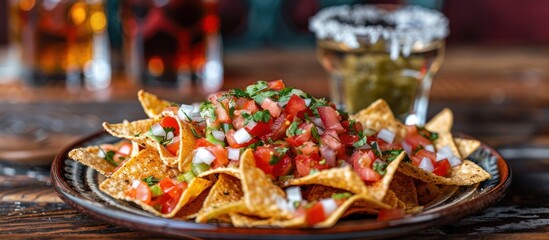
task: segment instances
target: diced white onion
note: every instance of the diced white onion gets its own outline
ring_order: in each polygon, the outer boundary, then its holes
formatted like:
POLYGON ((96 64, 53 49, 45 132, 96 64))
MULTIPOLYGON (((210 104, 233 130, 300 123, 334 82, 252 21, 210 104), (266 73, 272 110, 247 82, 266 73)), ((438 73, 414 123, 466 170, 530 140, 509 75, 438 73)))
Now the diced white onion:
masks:
POLYGON ((448 160, 451 166, 453 167, 461 164, 462 162, 460 158, 459 160, 459 158, 455 156, 450 156, 452 157, 448 158, 448 160))
POLYGON ((195 116, 200 115, 200 109, 201 103, 194 103, 192 104, 193 108, 192 115, 195 116))
POLYGON ((430 159, 426 157, 424 157, 419 165, 419 169, 420 168, 431 173, 434 169, 433 165, 430 159))
POLYGON ((310 118, 315 124, 316 125, 321 128, 324 129, 324 126, 322 120, 320 118, 312 117, 310 118))
POLYGON ((166 136, 166 140, 170 140, 174 138, 174 134, 173 131, 171 131, 167 133, 166 136))
POLYGON ((403 140, 401 144, 404 150, 408 156, 411 156, 412 154, 412 146, 407 143, 404 141, 403 140))
POLYGON ((177 115, 180 120, 189 121, 189 117, 190 119, 193 115, 195 107, 192 105, 188 105, 182 104, 180 107, 178 112, 177 115))
POLYGON ((252 120, 249 120, 248 124, 245 126, 247 129, 252 130, 257 124, 258 123, 252 120))
POLYGON ((195 152, 192 162, 193 163, 197 164, 198 163, 204 163, 208 165, 209 165, 215 160, 215 156, 209 151, 205 148, 204 147, 200 147, 196 149, 195 152))
POLYGON ((437 162, 442 160, 444 159, 448 159, 452 156, 448 156, 447 153, 439 151, 436 154, 436 160, 437 162))
POLYGON ((155 124, 151 126, 151 130, 152 134, 156 136, 165 137, 166 135, 166 133, 162 126, 158 123, 155 124))
POLYGON ((430 144, 429 145, 425 145, 424 148, 426 150, 434 153, 435 151, 434 146, 430 144))
POLYGON ((325 131, 321 128, 317 126, 316 129, 317 127, 317 133, 318 131, 319 135, 322 135, 324 132, 325 131))
POLYGON ((234 160, 238 161, 240 158, 240 148, 233 148, 227 147, 228 153, 228 159, 233 160, 234 160))
POLYGON ((384 128, 380 130, 377 136, 378 138, 383 140, 388 143, 392 143, 395 137, 395 132, 392 131, 384 128))
POLYGON ((132 184, 132 188, 137 189, 139 185, 141 182, 140 180, 133 180, 132 184))
POLYGON ((311 99, 307 98, 308 99, 304 99, 305 104, 308 106, 310 105, 311 101, 311 99))
POLYGON ((447 145, 443 147, 439 149, 438 148, 438 152, 440 152, 446 155, 447 156, 452 156, 453 154, 453 150, 452 152, 451 148, 447 145))
POLYGON ((337 208, 338 207, 337 204, 334 199, 330 198, 326 198, 328 199, 324 199, 320 200, 321 205, 322 204, 325 216, 328 216, 332 214, 337 208))
POLYGON ((217 130, 213 130, 212 133, 213 137, 219 141, 224 141, 225 137, 225 133, 223 131, 217 130))
POLYGON ((252 139, 252 136, 247 132, 245 128, 240 128, 242 129, 237 130, 234 135, 234 138, 237 143, 238 144, 242 144, 248 142, 252 139))
POLYGON ((99 150, 97 154, 99 158, 105 158, 106 157, 105 154, 104 150, 99 150))
POLYGON ((296 186, 292 186, 285 189, 287 196, 288 202, 291 203, 296 202, 300 202, 303 200, 300 188, 296 186))

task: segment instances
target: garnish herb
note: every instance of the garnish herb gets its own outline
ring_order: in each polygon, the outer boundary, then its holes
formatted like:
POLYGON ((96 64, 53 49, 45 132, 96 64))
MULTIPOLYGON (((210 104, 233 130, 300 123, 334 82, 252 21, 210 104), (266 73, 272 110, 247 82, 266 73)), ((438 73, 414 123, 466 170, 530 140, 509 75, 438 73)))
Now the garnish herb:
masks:
POLYGON ((367 137, 364 136, 354 143, 353 144, 352 146, 356 148, 361 147, 367 144, 367 137))
POLYGON ((146 178, 141 179, 146 183, 147 183, 148 186, 151 186, 156 184, 161 180, 157 178, 154 177, 154 176, 150 176, 146 178))
POLYGON ((201 117, 206 118, 215 119, 216 116, 215 111, 215 107, 212 103, 208 101, 203 101, 200 107, 200 113, 201 117))
POLYGON ((389 150, 383 151, 383 156, 386 161, 390 163, 391 162, 397 158, 404 150, 402 149, 397 149, 393 150, 389 150))
POLYGON ((387 163, 385 163, 381 161, 375 161, 373 164, 373 170, 380 174, 382 176, 386 174, 387 163))
POLYGON ((371 144, 372 151, 374 152, 375 156, 380 157, 382 156, 382 154, 380 150, 379 149, 378 143, 376 141, 372 141, 371 144))
POLYGON ((286 134, 288 137, 292 137, 298 134, 297 132, 298 128, 298 124, 300 124, 296 121, 293 121, 288 128, 286 134))
POLYGON ((104 155, 103 159, 107 161, 109 163, 115 166, 116 166, 120 165, 115 161, 114 160, 115 151, 111 150, 110 150, 106 152, 99 146, 100 151, 102 151, 104 155))
POLYGON ((438 139, 438 133, 429 131, 423 127, 417 126, 416 125, 417 131, 418 133, 425 138, 431 140, 429 141, 433 141, 437 139, 438 139))
POLYGON ((290 148, 284 147, 276 147, 274 150, 274 154, 272 155, 270 160, 269 163, 270 165, 274 165, 278 163, 283 157, 289 149, 290 148))
POLYGON ((197 139, 202 137, 203 136, 199 135, 193 127, 191 127, 191 131, 195 138, 197 138, 197 139))

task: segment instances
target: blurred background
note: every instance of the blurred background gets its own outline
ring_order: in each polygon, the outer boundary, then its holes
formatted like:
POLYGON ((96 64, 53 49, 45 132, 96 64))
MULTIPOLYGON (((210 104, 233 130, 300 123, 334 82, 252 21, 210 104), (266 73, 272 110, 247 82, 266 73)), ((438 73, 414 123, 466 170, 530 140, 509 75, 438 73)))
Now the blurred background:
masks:
MULTIPOLYGON (((510 0, 462 1, 423 0, 391 1, 343 0, 198 0, 194 1, 144 0, 11 0, 0 2, 0 108, 4 127, 0 134, 29 136, 41 140, 47 132, 70 132, 80 128, 82 134, 100 129, 100 121, 118 121, 145 117, 136 101, 136 91, 142 87, 175 102, 193 102, 202 100, 209 92, 243 86, 258 80, 284 79, 286 83, 321 97, 329 97, 329 77, 316 58, 315 37, 308 27, 310 17, 323 8, 335 5, 393 3, 416 5, 441 11, 449 20, 450 34, 446 41, 446 51, 441 70, 434 78, 430 99, 429 117, 446 106, 456 111, 456 129, 477 136, 495 146, 514 146, 523 144, 548 145, 549 93, 549 28, 544 26, 548 20, 549 2, 541 0, 514 1, 510 0), (30 126, 21 124, 20 119, 31 119, 37 112, 50 117, 30 126), (83 125, 67 127, 66 120, 70 116, 83 125)), ((4 151, 23 149, 17 144, 4 151)), ((60 142, 67 144, 72 137, 60 142)))

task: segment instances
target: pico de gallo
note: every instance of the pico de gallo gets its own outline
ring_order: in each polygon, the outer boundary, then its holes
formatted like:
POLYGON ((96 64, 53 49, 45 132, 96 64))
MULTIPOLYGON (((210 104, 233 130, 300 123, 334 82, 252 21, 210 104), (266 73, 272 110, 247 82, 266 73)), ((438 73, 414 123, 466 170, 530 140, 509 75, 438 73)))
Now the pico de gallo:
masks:
POLYGON ((140 201, 153 207, 163 214, 169 213, 176 207, 183 192, 188 186, 188 182, 178 175, 178 179, 172 179, 168 178, 158 179, 153 176, 148 177, 140 180, 134 180, 130 189, 125 193, 129 197, 140 201))
POLYGON ((132 143, 128 141, 124 140, 119 142, 115 144, 103 144, 99 146, 99 150, 97 153, 98 157, 101 158, 110 164, 117 167, 121 165, 124 161, 128 160, 132 152, 132 143))
MULTIPOLYGON (((192 174, 197 175, 207 170, 220 167, 237 166, 241 153, 247 148, 253 148, 256 166, 272 177, 281 181, 301 177, 334 167, 351 166, 358 175, 367 183, 377 182, 385 173, 387 165, 403 151, 407 152, 410 160, 417 166, 441 176, 445 176, 452 165, 450 158, 457 160, 450 152, 435 153, 432 141, 436 139, 437 134, 415 126, 409 126, 407 135, 402 142, 395 141, 395 133, 387 129, 382 129, 378 132, 368 129, 364 129, 361 123, 350 119, 347 113, 337 110, 335 106, 324 99, 315 98, 301 90, 285 86, 282 80, 268 82, 260 81, 243 89, 236 89, 211 95, 208 100, 199 105, 187 105, 183 104, 178 107, 170 107, 180 120, 193 124, 193 135, 197 139, 192 160, 192 174)), ((174 117, 164 116, 158 124, 154 124, 148 133, 174 155, 178 154, 180 137, 178 122, 174 117)))

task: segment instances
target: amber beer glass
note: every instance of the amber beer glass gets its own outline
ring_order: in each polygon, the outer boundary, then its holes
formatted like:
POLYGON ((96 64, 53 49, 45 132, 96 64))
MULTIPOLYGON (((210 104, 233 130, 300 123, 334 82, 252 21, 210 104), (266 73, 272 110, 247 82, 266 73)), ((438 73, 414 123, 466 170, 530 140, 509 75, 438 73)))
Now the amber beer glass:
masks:
POLYGON ((222 77, 221 54, 221 45, 218 33, 219 23, 217 12, 217 1, 210 0, 123 0, 121 4, 123 28, 125 39, 126 66, 130 75, 137 83, 146 85, 183 86, 196 90, 215 91, 221 86, 222 77))
POLYGON ((434 76, 442 64, 445 44, 444 39, 448 33, 448 21, 439 11, 412 6, 390 5, 356 5, 354 6, 340 6, 324 9, 311 20, 310 29, 316 33, 318 59, 331 76, 331 99, 351 113, 356 113, 379 98, 386 100, 397 117, 409 124, 425 124, 430 87, 434 76))
POLYGON ((104 4, 102 0, 10 0, 10 19, 11 37, 17 45, 21 55, 22 70, 21 77, 25 82, 35 86, 59 82, 66 84, 70 88, 78 88, 83 84, 92 89, 99 89, 107 87, 110 83, 111 72, 110 65, 110 60, 106 30, 107 21, 104 10, 104 4))

